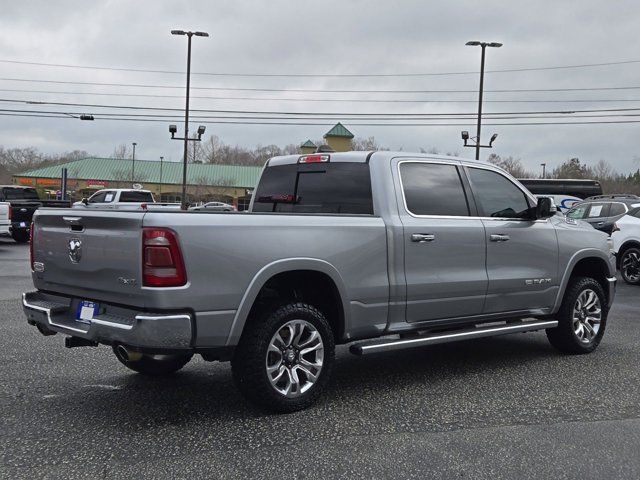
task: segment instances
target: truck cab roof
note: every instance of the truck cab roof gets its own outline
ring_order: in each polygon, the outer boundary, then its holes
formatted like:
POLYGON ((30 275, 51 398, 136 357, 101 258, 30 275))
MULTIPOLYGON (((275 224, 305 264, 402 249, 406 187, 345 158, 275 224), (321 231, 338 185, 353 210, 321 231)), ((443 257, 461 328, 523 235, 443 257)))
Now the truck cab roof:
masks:
MULTIPOLYGON (((470 165, 485 165, 500 168, 486 161, 472 160, 458 157, 425 153, 416 153, 401 151, 350 151, 348 152, 322 152, 318 153, 289 155, 273 157, 267 161, 265 167, 294 164, 297 163, 305 163, 302 158, 327 157, 329 162, 343 162, 364 163, 374 161, 389 161, 394 158, 405 157, 415 159, 445 160, 457 162, 470 165)), ((314 160, 320 162, 323 160, 314 160)))

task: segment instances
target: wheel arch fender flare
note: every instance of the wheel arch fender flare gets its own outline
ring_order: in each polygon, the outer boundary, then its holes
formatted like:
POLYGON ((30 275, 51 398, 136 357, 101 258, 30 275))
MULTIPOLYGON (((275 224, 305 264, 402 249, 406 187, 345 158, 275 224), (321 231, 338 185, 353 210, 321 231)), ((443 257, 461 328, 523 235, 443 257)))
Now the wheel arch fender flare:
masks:
POLYGON ((576 266, 580 261, 591 258, 595 258, 601 260, 606 265, 609 277, 615 275, 615 270, 612 270, 611 260, 601 249, 589 248, 576 251, 567 264, 562 277, 555 302, 552 310, 552 314, 558 311, 562 303, 563 298, 570 279, 574 271, 576 266))
POLYGON ((346 286, 338 270, 330 263, 324 260, 313 258, 300 257, 277 260, 266 265, 256 273, 246 289, 236 312, 227 341, 227 346, 235 346, 239 341, 250 312, 261 290, 268 281, 276 275, 283 273, 303 270, 314 271, 325 274, 334 282, 341 300, 344 320, 345 329, 349 325, 350 313, 346 286))

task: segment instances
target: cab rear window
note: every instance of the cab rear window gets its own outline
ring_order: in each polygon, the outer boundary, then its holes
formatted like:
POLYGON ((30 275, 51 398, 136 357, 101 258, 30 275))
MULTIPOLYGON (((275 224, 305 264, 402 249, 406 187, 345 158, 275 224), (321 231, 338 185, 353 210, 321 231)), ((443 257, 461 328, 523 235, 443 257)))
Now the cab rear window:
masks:
POLYGON ((255 193, 253 212, 306 213, 349 214, 373 214, 373 206, 370 175, 368 163, 317 163, 274 166, 266 168, 255 193))

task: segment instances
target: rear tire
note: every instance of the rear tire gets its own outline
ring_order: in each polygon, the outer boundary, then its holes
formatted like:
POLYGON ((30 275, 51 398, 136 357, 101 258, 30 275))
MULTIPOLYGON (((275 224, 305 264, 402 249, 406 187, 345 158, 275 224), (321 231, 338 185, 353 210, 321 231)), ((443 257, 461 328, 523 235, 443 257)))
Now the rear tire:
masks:
POLYGON ((569 354, 584 354, 593 352, 598 346, 605 332, 608 310, 606 296, 602 287, 598 281, 589 277, 573 277, 567 287, 561 307, 556 316, 558 327, 545 330, 550 343, 561 352, 569 354))
POLYGON ((139 359, 131 359, 119 349, 119 346, 114 346, 113 351, 117 359, 126 367, 138 373, 151 376, 164 376, 173 374, 184 367, 192 358, 193 354, 155 355, 142 354, 139 359))
POLYGON ((302 303, 292 303, 269 311, 260 319, 247 325, 234 354, 231 364, 234 381, 241 392, 251 403, 273 412, 286 413, 307 408, 317 400, 322 393, 329 379, 333 364, 335 352, 334 336, 330 326, 323 314, 313 306, 302 303))
POLYGON ((640 248, 636 247, 630 247, 623 251, 620 260, 620 271, 622 278, 627 284, 634 285, 640 285, 640 248))
POLYGON ((19 230, 17 231, 13 231, 12 233, 12 237, 16 243, 26 243, 30 240, 29 239, 30 236, 28 231, 19 230))

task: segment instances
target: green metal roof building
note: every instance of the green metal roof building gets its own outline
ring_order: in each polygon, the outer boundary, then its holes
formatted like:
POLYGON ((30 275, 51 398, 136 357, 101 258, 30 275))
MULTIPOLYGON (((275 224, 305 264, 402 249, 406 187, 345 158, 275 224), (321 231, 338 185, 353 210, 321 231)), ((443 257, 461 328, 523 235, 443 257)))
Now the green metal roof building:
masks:
MULTIPOLYGON (((113 181, 131 181, 132 172, 135 171, 133 180, 138 183, 150 183, 175 184, 182 185, 182 162, 163 161, 161 169, 161 161, 136 160, 134 165, 133 161, 129 159, 95 158, 86 158, 62 164, 46 167, 14 175, 21 178, 60 178, 62 168, 67 168, 69 179, 113 181)), ((194 185, 229 186, 243 188, 253 188, 259 178, 262 167, 256 166, 248 166, 201 164, 188 164, 187 173, 187 184, 194 185)))
MULTIPOLYGON (((140 184, 145 189, 151 190, 157 197, 161 194, 162 201, 175 201, 179 199, 182 182, 182 162, 135 160, 135 164, 131 159, 96 158, 92 157, 12 175, 15 184, 41 187, 53 192, 60 189, 61 170, 66 167, 68 175, 68 187, 73 197, 79 198, 90 195, 93 191, 103 188, 131 188, 132 184, 140 184)), ((193 200, 217 200, 237 203, 249 194, 247 190, 254 188, 259 178, 262 166, 244 166, 189 163, 187 170, 187 181, 189 198, 193 200)))

